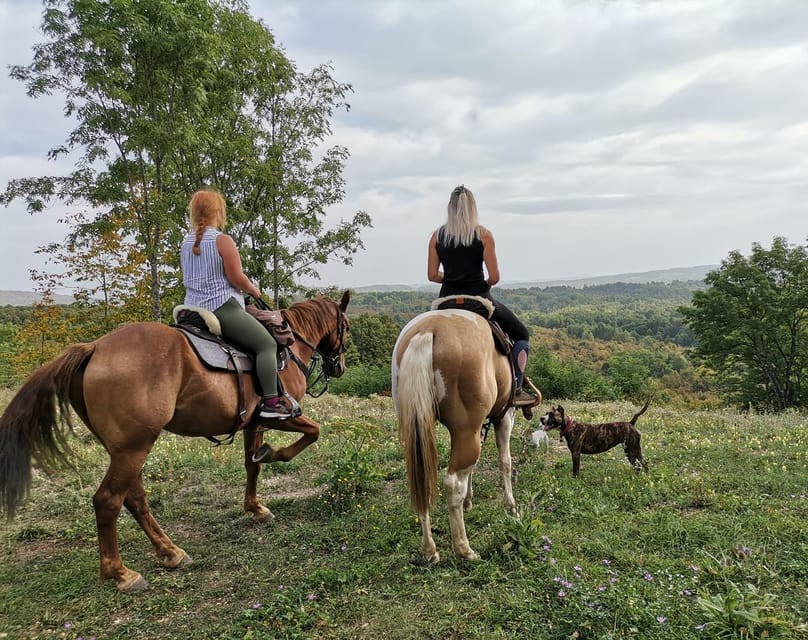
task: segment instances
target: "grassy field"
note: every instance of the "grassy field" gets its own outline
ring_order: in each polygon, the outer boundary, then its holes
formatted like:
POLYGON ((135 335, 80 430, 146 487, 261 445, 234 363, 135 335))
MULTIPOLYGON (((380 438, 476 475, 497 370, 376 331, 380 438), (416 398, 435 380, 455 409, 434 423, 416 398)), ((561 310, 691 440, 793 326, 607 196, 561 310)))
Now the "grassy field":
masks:
MULTIPOLYGON (((120 517, 120 542, 125 563, 144 574, 151 588, 135 595, 120 595, 111 582, 100 584, 91 498, 106 468, 106 455, 84 430, 73 441, 77 469, 51 478, 36 474, 31 497, 15 521, 0 526, 0 638, 129 639, 424 638, 428 639, 499 638, 808 638, 808 421, 800 414, 770 416, 672 411, 655 405, 638 421, 651 472, 637 475, 617 450, 583 459, 580 479, 572 479, 570 454, 553 437, 549 451, 528 447, 529 424, 518 416, 512 444, 518 478, 514 488, 521 517, 513 519, 503 512, 493 436, 486 441, 475 478, 475 505, 465 518, 471 543, 482 559, 473 563, 452 558, 443 498, 432 514, 441 562, 427 567, 419 557, 420 528, 409 507, 390 398, 325 397, 308 401, 307 411, 324 425, 322 439, 290 464, 265 466, 258 489, 277 519, 265 525, 253 524, 241 510, 244 477, 240 437, 232 447, 213 448, 205 441, 166 436, 159 441, 143 470, 153 509, 164 530, 195 559, 190 567, 173 573, 160 567, 145 536, 126 512, 120 517)), ((629 418, 638 406, 565 402, 567 412, 583 422, 629 418)), ((449 446, 441 427, 440 449, 444 461, 449 446)), ((276 443, 286 436, 270 432, 268 440, 276 443)))

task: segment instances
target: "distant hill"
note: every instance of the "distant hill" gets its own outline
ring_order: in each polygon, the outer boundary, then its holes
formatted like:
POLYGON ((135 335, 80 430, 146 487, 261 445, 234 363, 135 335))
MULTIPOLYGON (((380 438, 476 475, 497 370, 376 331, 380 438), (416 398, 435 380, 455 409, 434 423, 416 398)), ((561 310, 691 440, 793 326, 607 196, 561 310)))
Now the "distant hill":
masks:
MULTIPOLYGON (((595 276, 585 278, 502 282, 496 286, 500 289, 516 289, 536 287, 566 286, 576 288, 595 285, 621 282, 628 283, 644 283, 657 282, 661 283, 697 281, 702 281, 708 272, 717 269, 719 265, 702 265, 698 266, 675 268, 642 272, 595 276)), ((357 292, 419 291, 438 291, 438 285, 432 284, 423 285, 373 285, 353 288, 357 292)))
MULTIPOLYGON (((37 293, 29 291, 21 291, 15 290, 13 291, 0 291, 0 306, 29 306, 41 300, 41 296, 37 293)), ((54 296, 54 302, 58 304, 72 304, 74 300, 73 296, 67 295, 60 295, 58 294, 54 296)))
MULTIPOLYGON (((717 269, 719 265, 703 265, 642 272, 595 276, 586 278, 503 282, 496 286, 501 289, 516 289, 537 287, 566 286, 576 288, 595 285, 621 282, 626 283, 644 283, 657 282, 661 283, 697 281, 702 281, 708 272, 717 269)), ((393 292, 398 291, 437 292, 440 286, 430 283, 420 285, 380 284, 352 288, 358 293, 371 292, 393 292)), ((29 291, 0 291, 0 306, 29 306, 40 299, 39 295, 29 291)), ((71 295, 55 295, 56 304, 70 304, 75 301, 71 295)))

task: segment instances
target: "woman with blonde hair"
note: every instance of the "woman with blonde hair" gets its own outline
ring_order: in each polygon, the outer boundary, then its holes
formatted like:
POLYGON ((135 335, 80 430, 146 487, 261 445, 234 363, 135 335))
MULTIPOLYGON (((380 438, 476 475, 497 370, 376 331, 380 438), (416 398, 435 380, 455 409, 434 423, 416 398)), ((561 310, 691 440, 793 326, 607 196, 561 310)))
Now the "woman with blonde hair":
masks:
POLYGON ((428 280, 441 284, 440 297, 456 295, 471 295, 485 298, 493 302, 494 310, 492 317, 514 342, 511 355, 517 383, 514 406, 535 405, 536 398, 522 388, 529 349, 529 331, 510 309, 491 296, 490 289, 499 282, 500 276, 493 233, 479 224, 476 201, 471 191, 461 184, 452 191, 448 205, 446 223, 433 232, 429 242, 428 255, 428 280))
POLYGON ((222 336, 239 347, 255 354, 257 377, 263 393, 258 415, 263 418, 281 420, 297 417, 292 410, 284 404, 278 394, 277 371, 277 343, 261 323, 245 311, 244 293, 260 298, 262 293, 243 272, 239 251, 232 237, 224 233, 226 218, 226 202, 219 192, 204 189, 196 192, 189 202, 190 231, 184 239, 181 248, 181 266, 186 293, 185 304, 206 309, 214 313, 221 325, 222 336))

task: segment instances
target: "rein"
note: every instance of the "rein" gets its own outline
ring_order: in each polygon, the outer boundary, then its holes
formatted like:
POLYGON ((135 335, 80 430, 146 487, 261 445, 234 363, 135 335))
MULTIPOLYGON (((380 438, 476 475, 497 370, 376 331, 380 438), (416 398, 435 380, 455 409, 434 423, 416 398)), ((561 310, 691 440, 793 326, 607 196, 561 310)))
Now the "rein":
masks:
POLYGON ((323 360, 326 356, 310 342, 296 331, 292 330, 295 339, 300 341, 312 350, 312 353, 308 367, 290 348, 290 354, 291 358, 300 369, 306 378, 306 393, 312 397, 318 398, 327 391, 330 381, 330 375, 327 374, 324 361, 323 360), (320 391, 314 393, 312 390, 315 385, 319 384, 322 379, 325 379, 325 383, 320 391), (315 379, 311 379, 319 364, 320 370, 315 379))

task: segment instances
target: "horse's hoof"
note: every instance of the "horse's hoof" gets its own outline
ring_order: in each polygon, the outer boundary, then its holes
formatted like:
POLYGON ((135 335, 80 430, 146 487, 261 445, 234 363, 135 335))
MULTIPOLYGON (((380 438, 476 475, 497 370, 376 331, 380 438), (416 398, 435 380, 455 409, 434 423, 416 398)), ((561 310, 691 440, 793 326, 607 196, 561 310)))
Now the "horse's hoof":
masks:
POLYGON ((480 557, 477 553, 470 549, 467 552, 459 555, 465 559, 471 561, 476 561, 480 559, 480 557))
POLYGON ((275 452, 272 447, 268 443, 264 443, 254 452, 251 459, 253 463, 271 462, 274 460, 274 456, 275 452))
POLYGON ((127 578, 123 579, 117 583, 117 590, 123 593, 135 593, 147 589, 149 585, 145 578, 140 574, 132 571, 132 575, 127 578))
POLYGON ((436 551, 429 555, 424 555, 424 559, 427 564, 431 566, 437 565, 439 563, 440 559, 439 553, 436 551))
POLYGON ((163 563, 166 568, 174 570, 186 567, 192 564, 192 557, 183 550, 180 549, 178 554, 177 554, 172 558, 166 558, 163 563))
POLYGON ((263 523, 272 521, 275 517, 273 513, 267 508, 261 505, 259 508, 251 512, 252 517, 254 522, 259 523, 263 523))

